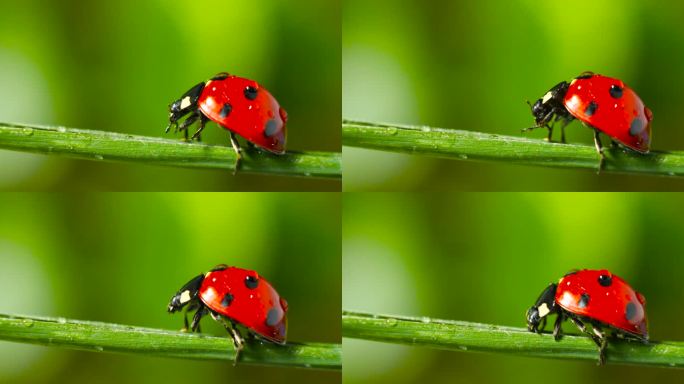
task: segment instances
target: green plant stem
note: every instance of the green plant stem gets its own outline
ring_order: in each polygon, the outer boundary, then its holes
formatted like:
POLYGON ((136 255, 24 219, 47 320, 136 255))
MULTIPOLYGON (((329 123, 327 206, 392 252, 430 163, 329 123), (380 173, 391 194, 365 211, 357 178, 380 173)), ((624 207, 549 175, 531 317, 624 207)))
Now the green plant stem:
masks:
MULTIPOLYGON (((537 334, 529 332, 524 328, 518 328, 467 322, 397 316, 379 315, 358 312, 344 311, 342 318, 343 337, 353 338, 401 344, 424 346, 440 349, 462 351, 497 352, 524 356, 598 361, 598 348, 589 337, 566 335, 559 341, 555 341, 551 333, 537 334)), ((607 364, 612 363, 684 368, 684 342, 662 342, 652 341, 647 344, 635 341, 619 340, 611 338, 607 350, 607 364)))
MULTIPOLYGON (((599 159, 596 149, 592 146, 556 143, 530 139, 521 136, 515 137, 468 131, 417 126, 386 124, 344 120, 342 124, 343 145, 348 146, 403 153, 466 160, 475 160, 501 162, 562 168, 585 168, 597 170, 599 159)), ((609 172, 671 176, 684 176, 684 152, 680 151, 672 152, 652 151, 647 155, 608 146, 605 149, 606 159, 604 171, 609 172)))
MULTIPOLYGON (((7 149, 46 154, 57 154, 70 157, 100 161, 121 161, 182 167, 211 168, 234 170, 236 155, 231 146, 221 146, 209 145, 196 142, 185 142, 175 139, 166 139, 92 130, 19 124, 0 123, 0 149, 7 149)), ((283 155, 275 155, 255 150, 243 149, 243 156, 239 173, 257 173, 304 177, 341 178, 341 157, 340 153, 318 152, 288 152, 283 155)))
MULTIPOLYGON (((11 341, 61 347, 99 352, 116 352, 191 359, 204 359, 233 361, 235 354, 232 342, 229 337, 216 337, 197 334, 87 321, 68 320, 60 318, 17 316, 0 314, 0 339, 11 341)), ((240 356, 239 364, 251 364, 323 369, 328 370, 341 370, 341 344, 306 343, 288 343, 284 346, 267 343, 252 342, 248 341, 240 356)))

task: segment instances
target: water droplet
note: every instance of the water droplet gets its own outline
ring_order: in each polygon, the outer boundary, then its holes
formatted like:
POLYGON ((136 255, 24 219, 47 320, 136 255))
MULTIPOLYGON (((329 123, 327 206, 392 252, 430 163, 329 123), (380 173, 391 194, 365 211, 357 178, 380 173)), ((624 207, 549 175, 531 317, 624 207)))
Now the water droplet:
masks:
POLYGON ((463 351, 467 351, 468 350, 467 346, 462 345, 457 347, 459 348, 459 349, 463 351))
POLYGON ((430 323, 431 321, 432 320, 428 317, 422 317, 421 320, 423 323, 430 323))
POLYGON ((421 129, 421 131, 426 132, 430 132, 431 130, 432 129, 428 126, 422 126, 421 129))
POLYGON ((57 127, 57 132, 64 133, 67 131, 65 127, 57 127))
POLYGON ((385 322, 388 326, 392 326, 393 327, 398 325, 398 321, 396 319, 392 318, 389 318, 385 320, 385 322))
POLYGON ((667 173, 668 176, 675 176, 675 172, 670 171, 670 172, 667 173))
POLYGON ((311 364, 304 364, 304 367, 307 368, 311 368, 311 364))
POLYGON ((394 127, 384 127, 384 130, 381 132, 384 133, 386 135, 390 136, 397 135, 398 133, 398 129, 394 127))
POLYGON ((57 322, 60 324, 66 324, 67 322, 68 321, 64 318, 62 317, 58 317, 60 318, 57 318, 57 322))
POLYGON ((23 128, 21 131, 21 133, 25 136, 29 136, 33 135, 34 131, 33 129, 29 128, 23 128))
POLYGON ((670 368, 671 367, 675 367, 677 365, 674 363, 669 363, 670 368))
POLYGON ((97 154, 93 156, 96 160, 104 160, 104 156, 97 154))
POLYGON ((30 319, 23 319, 21 323, 22 323, 23 326, 28 327, 32 327, 34 325, 34 321, 30 319))
POLYGON ((95 346, 94 349, 100 352, 104 351, 104 348, 101 346, 95 346))
POLYGON ((458 158, 462 160, 466 160, 468 159, 468 155, 464 154, 460 154, 459 153, 458 158))

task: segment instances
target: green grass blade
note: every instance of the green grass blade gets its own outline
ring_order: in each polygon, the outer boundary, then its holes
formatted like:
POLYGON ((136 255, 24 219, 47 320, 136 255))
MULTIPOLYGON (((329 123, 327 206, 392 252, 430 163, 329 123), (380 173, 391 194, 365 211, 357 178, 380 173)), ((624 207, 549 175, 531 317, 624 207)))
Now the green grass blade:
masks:
MULTIPOLYGON (((594 147, 585 145, 553 143, 526 138, 522 136, 507 136, 468 131, 420 126, 398 125, 345 120, 342 124, 343 145, 378 150, 462 160, 474 160, 562 168, 590 169, 596 171, 598 167, 599 157, 594 147)), ((610 172, 684 177, 684 151, 669 152, 653 151, 645 155, 608 146, 604 148, 606 155, 605 172, 610 172)))
MULTIPOLYGON (((589 337, 566 335, 559 341, 555 341, 550 333, 539 334, 531 333, 525 328, 520 328, 456 321, 398 316, 378 315, 367 313, 344 311, 342 318, 343 337, 458 351, 492 352, 544 358, 586 360, 598 362, 598 349, 589 337)), ((655 341, 645 344, 635 341, 611 339, 607 349, 607 364, 626 364, 684 368, 684 342, 655 341)))
MULTIPOLYGON (((59 318, 8 315, 0 314, 0 340, 10 341, 99 352, 110 352, 190 359, 224 360, 232 364, 235 354, 232 342, 228 337, 217 337, 188 333, 97 322, 70 320, 59 318)), ((308 343, 288 343, 283 346, 270 343, 248 342, 241 354, 239 364, 251 364, 334 370, 341 370, 341 344, 308 343)))
MULTIPOLYGON (((55 154, 75 158, 102 161, 134 162, 179 167, 210 168, 234 170, 236 155, 231 147, 210 145, 195 142, 189 143, 174 139, 140 136, 111 132, 58 127, 18 124, 0 123, 0 149, 7 149, 44 154, 55 154)), ((328 152, 289 152, 283 155, 275 155, 259 151, 244 151, 239 173, 250 173, 273 174, 288 176, 328 178, 341 178, 341 154, 328 152)))

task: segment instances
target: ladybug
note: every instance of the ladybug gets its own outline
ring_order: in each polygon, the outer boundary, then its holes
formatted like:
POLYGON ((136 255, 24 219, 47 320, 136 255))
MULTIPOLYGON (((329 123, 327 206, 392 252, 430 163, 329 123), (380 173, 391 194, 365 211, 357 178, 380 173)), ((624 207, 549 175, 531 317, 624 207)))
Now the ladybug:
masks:
POLYGON ((565 143, 565 126, 573 120, 577 119, 594 130, 594 142, 600 157, 599 171, 603 169, 605 156, 599 136, 600 132, 609 136, 614 146, 619 143, 628 148, 644 154, 650 151, 652 112, 646 107, 637 94, 622 81, 590 72, 585 72, 568 83, 564 81, 551 88, 545 95, 530 106, 536 125, 523 131, 544 127, 548 129, 548 140, 551 141, 554 123, 561 121, 561 142, 565 143))
POLYGON ((254 271, 223 265, 219 265, 205 274, 200 274, 188 282, 172 297, 168 306, 168 312, 173 313, 187 306, 184 317, 184 331, 200 332, 200 319, 208 313, 213 319, 223 324, 231 336, 235 347, 235 361, 236 363, 244 345, 244 339, 237 327, 238 324, 247 329, 250 334, 267 341, 282 345, 286 343, 287 321, 287 303, 267 280, 254 271), (187 312, 196 311, 189 326, 187 312))
POLYGON ((648 343, 648 328, 645 307, 646 301, 643 295, 636 291, 622 279, 607 270, 591 270, 585 269, 568 273, 556 283, 550 284, 541 294, 534 305, 526 313, 528 330, 539 334, 546 325, 546 317, 553 313, 557 314, 553 334, 555 341, 561 338, 561 323, 568 318, 584 333, 588 334, 599 347, 599 365, 605 364, 605 351, 607 344, 607 334, 604 330, 609 328, 617 337, 634 339, 648 343), (592 331, 587 330, 587 325, 591 325, 592 331))
POLYGON ((225 73, 218 74, 206 82, 201 82, 190 89, 180 98, 169 105, 169 124, 166 129, 167 134, 172 126, 177 130, 184 131, 187 139, 188 127, 199 119, 199 127, 191 138, 200 140, 200 134, 209 120, 213 121, 230 132, 231 143, 237 155, 236 169, 241 157, 241 150, 235 134, 240 135, 250 143, 276 154, 284 154, 286 144, 286 130, 287 114, 285 110, 269 92, 255 81, 225 73), (179 125, 178 120, 187 115, 186 119, 179 125))

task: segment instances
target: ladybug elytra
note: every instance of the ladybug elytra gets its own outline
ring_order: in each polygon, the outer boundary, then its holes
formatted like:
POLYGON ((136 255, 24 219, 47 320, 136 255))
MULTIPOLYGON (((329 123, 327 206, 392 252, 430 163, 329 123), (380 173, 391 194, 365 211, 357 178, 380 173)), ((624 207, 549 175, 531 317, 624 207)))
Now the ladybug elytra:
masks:
POLYGON ((553 334, 556 341, 561 338, 561 323, 568 318, 584 333, 588 334, 599 348, 599 365, 605 364, 605 351, 607 344, 607 329, 619 337, 630 338, 644 342, 648 342, 648 328, 644 296, 637 292, 621 278, 606 270, 590 270, 586 269, 568 273, 557 282, 550 284, 541 294, 534 305, 526 313, 528 329, 532 332, 540 333, 546 325, 546 317, 551 314, 557 314, 553 334), (586 326, 591 324, 591 332, 586 326))
POLYGON ((187 307, 184 316, 184 330, 200 331, 200 319, 209 313, 213 319, 223 324, 231 336, 236 350, 235 361, 237 361, 244 344, 244 339, 236 326, 238 324, 246 328, 250 333, 270 342, 285 345, 287 329, 287 303, 277 292, 270 283, 254 271, 224 265, 220 265, 205 274, 200 274, 188 282, 172 297, 168 306, 168 312, 173 313, 187 307), (188 324, 187 313, 195 311, 191 324, 188 324))
POLYGON ((573 120, 577 119, 594 130, 594 142, 600 157, 599 171, 603 169, 605 157, 599 133, 608 134, 614 145, 618 143, 640 153, 648 153, 650 149, 652 112, 647 108, 637 94, 621 80, 600 75, 589 72, 585 72, 568 83, 564 81, 551 88, 545 95, 530 106, 536 125, 523 131, 544 127, 548 129, 548 140, 551 141, 553 126, 556 122, 561 122, 561 142, 565 143, 565 126, 573 120))

